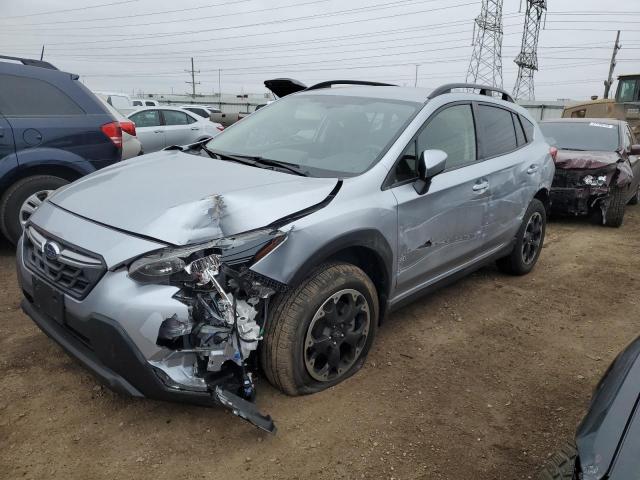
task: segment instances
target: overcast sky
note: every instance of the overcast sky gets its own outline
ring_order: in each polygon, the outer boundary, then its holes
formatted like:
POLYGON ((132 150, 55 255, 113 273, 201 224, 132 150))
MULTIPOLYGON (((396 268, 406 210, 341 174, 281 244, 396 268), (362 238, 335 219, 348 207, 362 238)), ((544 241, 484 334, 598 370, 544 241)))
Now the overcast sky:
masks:
MULTIPOLYGON (((288 76, 310 84, 329 79, 364 79, 414 85, 415 64, 419 64, 418 85, 431 89, 442 83, 464 80, 472 50, 473 19, 480 13, 481 0, 61 0, 0 0, 0 53, 38 58, 45 43, 45 58, 60 69, 78 73, 87 86, 97 90, 155 93, 187 93, 191 55, 195 60, 199 93, 218 92, 218 71, 224 93, 264 92, 263 79, 288 76)), ((640 72, 640 0, 551 0, 545 30, 541 31, 539 55, 540 70, 536 75, 537 99, 583 98, 602 93, 617 28, 622 30, 622 45, 616 74, 640 72)), ((518 67, 512 62, 520 48, 524 14, 518 12, 520 0, 504 0, 504 37, 503 44, 504 88, 512 91, 518 67)))

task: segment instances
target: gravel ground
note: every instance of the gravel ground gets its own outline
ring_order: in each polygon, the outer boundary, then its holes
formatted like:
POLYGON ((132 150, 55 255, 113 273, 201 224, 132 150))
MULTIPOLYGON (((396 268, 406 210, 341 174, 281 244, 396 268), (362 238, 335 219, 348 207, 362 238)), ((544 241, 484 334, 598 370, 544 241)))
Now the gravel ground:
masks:
POLYGON ((394 313, 382 327, 364 370, 334 389, 312 396, 293 398, 282 395, 261 378, 259 385, 259 408, 275 417, 279 430, 276 436, 266 435, 222 410, 126 398, 110 392, 36 328, 19 309, 20 293, 15 281, 13 249, 0 243, 0 478, 108 479, 114 478, 169 479, 260 478, 531 479, 553 451, 573 433, 586 408, 593 387, 617 352, 636 336, 640 305, 636 290, 640 277, 640 207, 630 207, 622 229, 610 229, 571 219, 550 223, 545 248, 538 265, 531 275, 514 279, 489 268, 394 313))

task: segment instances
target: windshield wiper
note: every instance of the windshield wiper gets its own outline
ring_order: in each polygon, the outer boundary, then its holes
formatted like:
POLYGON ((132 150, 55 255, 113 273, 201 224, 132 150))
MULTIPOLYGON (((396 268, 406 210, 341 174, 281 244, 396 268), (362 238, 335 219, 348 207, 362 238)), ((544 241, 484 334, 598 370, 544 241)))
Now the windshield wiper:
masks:
POLYGON ((308 172, 301 169, 300 165, 291 164, 275 160, 267 159, 258 156, 242 155, 233 155, 209 149, 204 143, 201 147, 210 157, 224 160, 228 160, 247 165, 262 168, 269 166, 279 168, 300 176, 309 176, 308 172))

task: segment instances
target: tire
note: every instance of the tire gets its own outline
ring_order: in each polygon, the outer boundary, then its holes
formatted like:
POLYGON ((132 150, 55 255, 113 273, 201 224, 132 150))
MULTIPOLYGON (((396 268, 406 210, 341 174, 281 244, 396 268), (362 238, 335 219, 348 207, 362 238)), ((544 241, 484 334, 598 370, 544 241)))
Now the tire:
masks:
POLYGON ((618 187, 612 187, 611 189, 610 200, 606 215, 604 224, 609 227, 618 228, 623 225, 626 204, 624 191, 618 187))
POLYGON ((4 193, 0 199, 0 229, 2 233, 11 243, 16 244, 22 232, 22 227, 20 215, 24 203, 35 194, 41 192, 40 200, 48 195, 43 192, 56 190, 58 188, 69 183, 66 179, 48 175, 35 175, 21 180, 10 186, 4 193))
POLYGON ((369 277, 359 267, 344 263, 328 263, 318 267, 296 288, 275 298, 260 349, 260 360, 263 371, 272 385, 291 396, 315 393, 335 385, 348 378, 361 368, 374 340, 378 325, 379 309, 376 289, 369 277), (334 338, 323 335, 317 336, 327 340, 319 341, 315 337, 318 328, 324 332, 333 324, 344 333, 333 332, 338 338, 336 343, 334 338), (344 312, 358 312, 352 320, 341 320, 340 309, 344 312), (322 371, 323 359, 326 360, 326 378, 322 378, 322 371), (349 344, 352 338, 358 338, 357 348, 349 344), (339 363, 332 354, 337 351, 339 355, 339 363), (341 369, 333 366, 337 362, 341 369))
POLYGON ((537 262, 543 246, 546 229, 546 210, 542 202, 537 199, 533 199, 530 204, 524 216, 522 224, 516 236, 515 244, 511 253, 507 256, 497 260, 496 264, 502 272, 512 275, 524 275, 529 273, 534 267, 537 262))
POLYGON ((578 480, 574 475, 575 471, 575 465, 577 457, 577 452, 575 446, 571 444, 566 444, 560 451, 555 453, 551 458, 548 465, 542 470, 538 476, 538 480, 578 480))

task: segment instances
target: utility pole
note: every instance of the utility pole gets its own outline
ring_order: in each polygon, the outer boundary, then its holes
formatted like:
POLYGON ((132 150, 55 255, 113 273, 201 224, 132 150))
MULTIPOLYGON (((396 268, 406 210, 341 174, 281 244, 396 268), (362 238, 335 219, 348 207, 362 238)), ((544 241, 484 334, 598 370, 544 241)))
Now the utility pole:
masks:
POLYGON ((194 66, 194 60, 192 56, 191 59, 191 68, 190 70, 186 70, 184 71, 191 74, 191 81, 186 81, 187 84, 191 84, 192 88, 192 94, 191 92, 192 99, 195 99, 196 95, 196 85, 201 83, 195 81, 195 75, 196 73, 200 73, 200 71, 195 71, 194 66))
POLYGON ((539 35, 543 18, 547 9, 547 0, 527 0, 527 4, 521 50, 514 62, 519 66, 517 78, 513 93, 513 97, 517 99, 521 98, 531 100, 535 100, 534 74, 538 69, 538 59, 537 54, 539 35))
POLYGON ((45 45, 43 44, 41 52, 40 58, 41 62, 43 59, 45 47, 45 45))
POLYGON ((416 64, 415 67, 415 76, 414 87, 417 87, 418 77, 418 70, 420 65, 418 64, 416 64))
POLYGON ((609 97, 610 90, 613 84, 613 75, 615 70, 617 53, 622 47, 619 42, 620 38, 621 31, 618 29, 616 39, 611 60, 609 73, 608 78, 604 83, 605 87, 604 94, 604 99, 608 99, 609 97))
POLYGON ((481 14, 475 19, 474 28, 473 52, 466 77, 466 83, 478 83, 501 88, 503 85, 502 60, 503 20, 502 22, 503 0, 482 0, 481 14))

